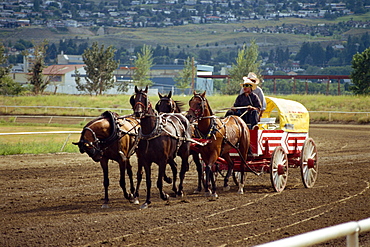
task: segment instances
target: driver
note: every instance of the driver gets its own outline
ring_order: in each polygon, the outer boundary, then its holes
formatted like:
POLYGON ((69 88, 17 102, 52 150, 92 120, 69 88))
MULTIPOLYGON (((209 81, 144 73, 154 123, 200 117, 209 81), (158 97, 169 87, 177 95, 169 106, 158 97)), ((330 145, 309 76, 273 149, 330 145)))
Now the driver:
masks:
POLYGON ((261 102, 258 96, 253 92, 257 87, 258 82, 259 82, 257 77, 243 77, 243 83, 239 84, 242 86, 243 92, 238 95, 233 106, 236 107, 245 107, 241 108, 232 109, 227 111, 225 116, 232 115, 237 115, 241 117, 247 124, 250 129, 258 129, 258 124, 260 112, 262 107, 261 102))

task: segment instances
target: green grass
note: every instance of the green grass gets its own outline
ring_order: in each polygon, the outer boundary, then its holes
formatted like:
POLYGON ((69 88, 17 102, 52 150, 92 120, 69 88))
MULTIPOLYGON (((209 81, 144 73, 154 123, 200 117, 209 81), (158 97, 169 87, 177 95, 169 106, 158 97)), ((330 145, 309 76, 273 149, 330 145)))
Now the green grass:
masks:
MULTIPOLYGON (((0 155, 25 154, 55 153, 60 152, 66 152, 73 153, 78 152, 78 147, 71 143, 79 140, 80 134, 40 134, 32 135, 28 134, 26 135, 0 135, 0 155)), ((44 124, 19 124, 0 122, 0 133, 29 132, 37 132, 60 131, 81 131, 82 127, 75 125, 68 126, 56 125, 49 126, 44 124)))

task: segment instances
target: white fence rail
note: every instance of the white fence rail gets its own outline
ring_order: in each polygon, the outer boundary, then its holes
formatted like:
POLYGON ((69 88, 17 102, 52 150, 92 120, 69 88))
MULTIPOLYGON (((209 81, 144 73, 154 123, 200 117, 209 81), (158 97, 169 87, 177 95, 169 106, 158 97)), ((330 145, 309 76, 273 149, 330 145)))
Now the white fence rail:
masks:
POLYGON ((132 109, 124 108, 103 108, 85 107, 73 107, 55 106, 16 106, 4 105, 0 105, 0 108, 5 108, 5 113, 8 113, 10 107, 11 108, 39 108, 44 109, 45 113, 46 111, 47 113, 48 109, 67 109, 82 110, 83 113, 86 110, 101 110, 99 111, 108 110, 113 110, 118 112, 127 111, 132 111, 132 109))
POLYGON ((370 231, 370 218, 368 218, 363 220, 355 222, 349 222, 317 230, 287 238, 275 241, 268 243, 255 246, 256 247, 275 247, 279 246, 290 247, 302 247, 309 246, 326 242, 330 240, 336 239, 342 237, 346 237, 347 247, 359 247, 359 238, 358 240, 359 233, 367 232, 370 231))
POLYGON ((0 133, 0 137, 2 135, 24 135, 41 134, 72 134, 81 133, 81 131, 50 131, 48 132, 14 132, 4 133, 0 133))
POLYGON ((68 134, 68 137, 67 135, 66 139, 60 149, 60 152, 64 152, 63 151, 68 142, 71 135, 72 134, 79 134, 82 132, 80 131, 48 131, 46 132, 16 132, 0 133, 0 136, 11 135, 31 135, 48 134, 68 134))

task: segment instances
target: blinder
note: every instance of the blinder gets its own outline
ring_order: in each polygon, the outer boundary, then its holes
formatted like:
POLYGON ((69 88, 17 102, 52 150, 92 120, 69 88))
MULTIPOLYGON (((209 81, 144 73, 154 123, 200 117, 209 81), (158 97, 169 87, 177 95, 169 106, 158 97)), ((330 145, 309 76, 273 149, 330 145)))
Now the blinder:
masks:
POLYGON ((100 141, 97 137, 94 131, 88 127, 85 127, 82 132, 80 141, 76 143, 75 141, 73 144, 78 146, 79 148, 80 153, 82 153, 86 152, 89 156, 95 160, 99 160, 97 159, 98 157, 96 156, 102 156, 103 152, 100 148, 99 143, 100 145, 100 141), (94 138, 94 140, 93 142, 83 139, 84 135, 84 134, 86 131, 90 131, 92 134, 94 138))

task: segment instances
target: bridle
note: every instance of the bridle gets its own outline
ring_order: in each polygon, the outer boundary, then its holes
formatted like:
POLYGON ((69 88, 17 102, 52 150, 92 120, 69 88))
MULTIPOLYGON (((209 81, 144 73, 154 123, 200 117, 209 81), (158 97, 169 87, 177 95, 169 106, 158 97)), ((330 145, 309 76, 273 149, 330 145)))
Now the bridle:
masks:
POLYGON ((100 146, 101 142, 99 138, 97 138, 97 136, 95 132, 90 128, 88 127, 84 127, 81 136, 85 136, 84 135, 86 131, 90 131, 92 133, 94 140, 92 141, 91 142, 81 138, 78 144, 81 153, 87 152, 86 153, 92 158, 99 154, 99 155, 103 155, 103 151, 100 146), (90 148, 85 148, 87 147, 92 147, 90 148))
POLYGON ((192 102, 194 99, 195 98, 199 98, 201 100, 200 109, 196 109, 191 107, 190 106, 189 111, 192 111, 196 119, 199 119, 203 117, 204 115, 206 99, 200 95, 199 94, 195 94, 189 101, 189 106, 191 101, 192 102))
POLYGON ((153 114, 149 114, 149 109, 152 109, 151 103, 149 102, 148 97, 144 97, 146 94, 142 92, 138 92, 134 95, 138 95, 139 93, 138 100, 132 99, 136 101, 137 102, 133 102, 133 108, 135 113, 138 106, 140 106, 142 107, 144 111, 142 112, 137 112, 138 113, 142 113, 144 117, 146 115, 151 115, 153 114), (143 101, 145 102, 143 104, 142 100, 143 101), (145 99, 143 100, 142 98, 143 98, 145 99))
POLYGON ((98 155, 103 156, 105 150, 108 149, 111 144, 120 138, 120 136, 119 131, 114 119, 115 119, 111 112, 106 111, 108 112, 103 113, 102 117, 92 121, 89 123, 83 128, 79 142, 72 144, 78 145, 80 152, 83 153, 85 152, 93 159, 97 157, 98 155), (107 138, 101 139, 98 138, 97 135, 93 129, 88 126, 90 126, 97 121, 102 119, 105 117, 109 117, 110 124, 112 127, 112 133, 107 138), (91 133, 93 137, 93 141, 89 141, 84 138, 87 131, 91 133))
POLYGON ((159 107, 161 104, 161 103, 165 101, 169 103, 170 107, 170 111, 167 113, 174 113, 176 109, 176 106, 174 101, 170 98, 166 97, 162 97, 159 102, 157 102, 156 106, 156 110, 159 111, 159 107))

